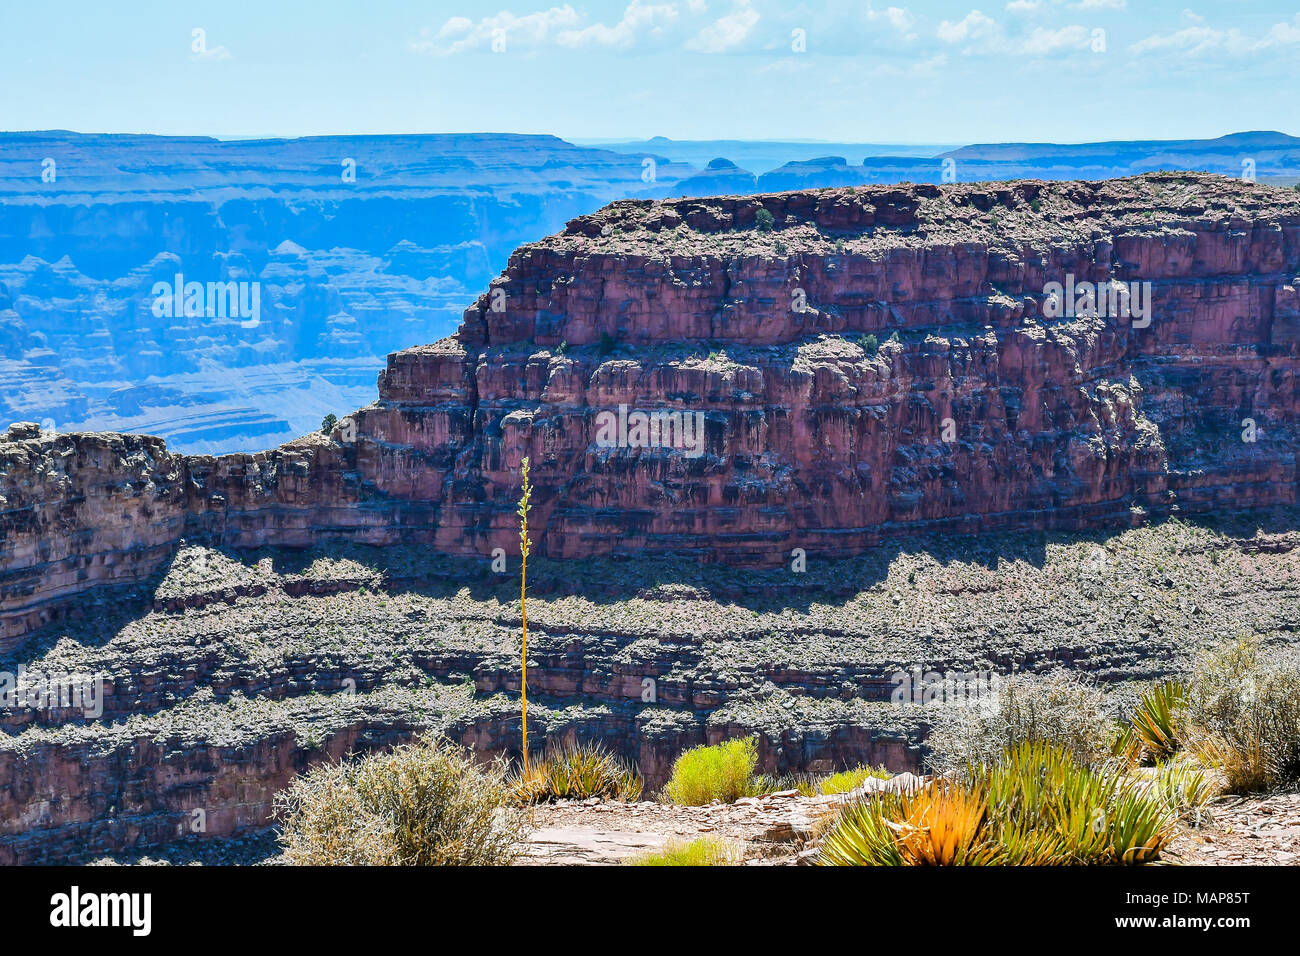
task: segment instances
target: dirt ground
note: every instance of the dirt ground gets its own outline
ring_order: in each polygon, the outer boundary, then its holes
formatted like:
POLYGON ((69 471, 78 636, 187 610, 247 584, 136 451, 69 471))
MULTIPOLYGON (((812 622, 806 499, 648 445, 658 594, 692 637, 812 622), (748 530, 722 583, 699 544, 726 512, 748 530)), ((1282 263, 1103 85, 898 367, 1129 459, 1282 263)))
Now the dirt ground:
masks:
MULTIPOLYGON (((538 828, 532 835, 524 862, 539 865, 607 865, 621 863, 634 855, 661 850, 670 842, 712 837, 731 841, 743 856, 743 865, 794 865, 815 863, 818 834, 835 805, 832 798, 806 798, 792 792, 725 805, 679 807, 650 803, 570 802, 538 807, 533 820, 538 828)), ((1283 794, 1265 797, 1229 797, 1212 802, 1200 827, 1183 826, 1162 857, 1162 863, 1179 865, 1300 865, 1300 794, 1283 794)))

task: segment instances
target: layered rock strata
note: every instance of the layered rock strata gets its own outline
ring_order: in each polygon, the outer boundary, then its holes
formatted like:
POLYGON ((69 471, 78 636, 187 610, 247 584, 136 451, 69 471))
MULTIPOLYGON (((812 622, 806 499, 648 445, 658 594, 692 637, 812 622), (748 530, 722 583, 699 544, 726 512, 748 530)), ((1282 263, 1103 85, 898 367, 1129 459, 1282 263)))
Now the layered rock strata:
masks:
POLYGON ((313 435, 264 453, 213 458, 172 455, 156 438, 115 435, 45 435, 18 428, 0 446, 0 646, 12 646, 89 586, 138 584, 158 572, 184 537, 228 547, 422 543, 446 554, 487 559, 496 548, 514 551, 520 459, 532 459, 535 548, 550 558, 666 553, 757 566, 859 552, 890 534, 1124 526, 1156 514, 1289 504, 1295 502, 1300 321, 1300 194, 1201 174, 1156 174, 1118 181, 850 188, 744 197, 618 202, 518 251, 450 339, 390 355, 375 403, 345 418, 329 436, 313 435), (677 412, 703 429, 696 447, 636 447, 637 436, 606 427, 636 412, 677 412), (1115 282, 1149 298, 1145 315, 1099 314, 1085 302, 1048 301, 1052 290, 1115 282))

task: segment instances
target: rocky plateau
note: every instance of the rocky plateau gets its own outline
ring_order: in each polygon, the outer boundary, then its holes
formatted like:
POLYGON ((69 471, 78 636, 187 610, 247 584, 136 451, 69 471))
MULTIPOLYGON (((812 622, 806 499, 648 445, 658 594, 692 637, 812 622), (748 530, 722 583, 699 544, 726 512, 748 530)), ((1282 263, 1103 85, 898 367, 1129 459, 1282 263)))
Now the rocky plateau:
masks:
POLYGON ((753 732, 765 771, 827 770, 862 761, 921 770, 927 709, 891 702, 892 675, 907 669, 1008 671, 1070 665, 1124 689, 1183 667, 1196 652, 1242 632, 1290 642, 1300 619, 1296 595, 1297 367, 1300 357, 1300 193, 1221 177, 1176 173, 1109 181, 859 187, 729 197, 618 201, 516 251, 448 339, 390 354, 374 400, 333 427, 257 454, 185 455, 144 434, 52 433, 19 423, 0 442, 0 671, 104 674, 103 713, 60 708, 2 710, 0 863, 62 861, 261 832, 275 792, 306 765, 436 728, 486 754, 511 753, 518 740, 517 502, 521 459, 530 458, 533 485, 529 684, 541 737, 593 736, 635 759, 654 787, 683 746, 753 732), (701 452, 602 443, 599 416, 619 408, 701 415, 701 452), (1051 283, 1150 283, 1150 318, 1055 309, 1051 283))

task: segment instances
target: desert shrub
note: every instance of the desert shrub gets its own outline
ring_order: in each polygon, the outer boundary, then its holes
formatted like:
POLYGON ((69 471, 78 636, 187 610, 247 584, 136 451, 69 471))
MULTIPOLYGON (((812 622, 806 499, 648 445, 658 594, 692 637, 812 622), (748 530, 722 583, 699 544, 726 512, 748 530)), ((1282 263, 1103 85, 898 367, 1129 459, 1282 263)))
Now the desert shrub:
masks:
POLYGON ((636 855, 626 860, 626 864, 637 866, 722 866, 739 864, 743 854, 733 843, 722 839, 705 837, 689 841, 670 841, 661 852, 636 855))
POLYGON ((877 354, 878 348, 878 342, 877 337, 873 334, 868 333, 859 338, 858 343, 863 349, 866 356, 873 357, 877 354))
POLYGON ((762 208, 757 211, 755 218, 755 225, 758 232, 766 232, 771 231, 775 224, 775 216, 768 209, 762 208))
POLYGON ((1176 814, 1144 786, 1135 785, 1122 774, 1118 765, 1088 766, 1064 746, 1040 741, 1025 741, 1004 752, 992 763, 971 764, 964 773, 934 780, 914 794, 884 794, 867 797, 845 808, 824 840, 818 862, 826 865, 991 865, 1140 864, 1155 861, 1175 831, 1176 814))
POLYGON ((483 865, 511 863, 524 830, 524 816, 511 805, 502 764, 478 767, 466 751, 432 735, 387 753, 319 766, 300 776, 276 798, 277 816, 284 822, 281 837, 285 862, 297 865, 483 865))
POLYGON ((893 775, 883 767, 872 767, 864 765, 838 772, 823 779, 818 783, 817 792, 821 794, 834 794, 847 793, 859 787, 868 778, 888 779, 893 775))
POLYGON ((566 799, 588 799, 594 797, 633 802, 641 796, 643 781, 636 767, 596 743, 550 745, 541 756, 532 759, 527 777, 521 774, 510 778, 510 787, 516 799, 524 804, 566 799))
POLYGON ((336 414, 330 413, 324 416, 320 430, 322 434, 329 435, 338 422, 336 414))
POLYGON ((1230 792, 1247 792, 1274 789, 1300 780, 1300 666, 1292 655, 1262 653, 1257 640, 1237 641, 1202 659, 1190 682, 1187 698, 1188 747, 1202 762, 1220 769, 1230 792))
POLYGON ((972 764, 993 764, 1003 752, 1025 742, 1043 741, 1061 747, 1084 764, 1095 766, 1110 758, 1116 724, 1103 692, 1062 669, 1041 676, 1013 675, 1002 680, 993 696, 970 705, 939 708, 928 741, 930 766, 941 772, 957 770, 972 764))
POLYGON ((600 338, 597 350, 600 357, 607 356, 613 352, 617 345, 617 340, 606 332, 602 332, 600 338))
POLYGON ((708 804, 714 800, 732 802, 751 793, 757 758, 757 748, 753 738, 738 738, 711 746, 701 746, 690 749, 679 755, 673 766, 670 778, 664 790, 665 797, 673 804, 696 806, 708 804))

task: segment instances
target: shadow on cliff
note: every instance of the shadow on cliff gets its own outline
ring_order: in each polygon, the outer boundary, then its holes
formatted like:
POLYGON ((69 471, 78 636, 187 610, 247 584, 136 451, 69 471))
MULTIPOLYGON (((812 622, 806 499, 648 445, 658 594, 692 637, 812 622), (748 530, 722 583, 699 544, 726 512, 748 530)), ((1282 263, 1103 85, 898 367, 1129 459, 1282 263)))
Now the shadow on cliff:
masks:
MULTIPOLYGON (((891 539, 863 554, 846 558, 809 554, 801 572, 783 552, 780 566, 758 569, 699 563, 693 555, 632 557, 616 556, 561 561, 535 557, 529 561, 528 594, 552 599, 573 595, 604 606, 634 599, 665 602, 698 600, 739 606, 758 612, 785 609, 808 612, 814 604, 843 606, 864 591, 895 581, 900 587, 912 584, 911 575, 927 567, 979 569, 996 572, 1018 562, 1041 570, 1048 563, 1048 548, 1077 545, 1113 550, 1109 543, 1129 529, 1082 531, 1021 531, 966 535, 940 534, 891 539)), ((423 547, 406 546, 381 548, 340 545, 336 548, 269 552, 277 575, 310 575, 321 560, 356 563, 382 576, 384 589, 391 594, 412 593, 440 600, 463 594, 476 601, 495 600, 508 607, 519 598, 519 557, 507 554, 503 571, 488 558, 441 556, 423 547)), ((1278 508, 1253 512, 1154 519, 1152 526, 1172 520, 1239 540, 1300 530, 1300 509, 1278 508)))
MULTIPOLYGON (((1049 548, 1083 545, 1079 559, 1095 553, 1088 544, 1108 553, 1117 549, 1111 542, 1127 528, 1085 532, 1005 532, 970 535, 930 535, 888 540, 865 554, 849 557, 807 556, 806 569, 798 572, 787 559, 778 567, 758 569, 699 563, 694 556, 608 557, 561 561, 534 557, 529 563, 528 594, 549 599, 577 596, 600 606, 635 600, 666 602, 696 601, 742 607, 755 612, 789 610, 807 613, 816 605, 842 606, 879 585, 905 593, 928 568, 1001 571, 1019 562, 1040 570, 1047 564, 1049 548)), ((72 605, 64 617, 37 630, 25 644, 0 658, 0 670, 38 666, 64 638, 88 648, 105 646, 155 606, 164 614, 278 587, 290 596, 366 589, 442 600, 462 596, 481 602, 496 601, 509 617, 519 598, 519 555, 507 555, 503 571, 488 558, 441 555, 424 546, 375 547, 341 543, 308 549, 206 550, 228 563, 232 578, 210 580, 178 595, 159 588, 182 553, 178 551, 149 582, 126 589, 90 591, 72 605), (268 558, 272 575, 236 580, 268 558)), ((1300 532, 1300 508, 1275 508, 1256 511, 1156 519, 1153 526, 1175 521, 1233 539, 1248 549, 1291 548, 1295 544, 1275 537, 1300 532)))

